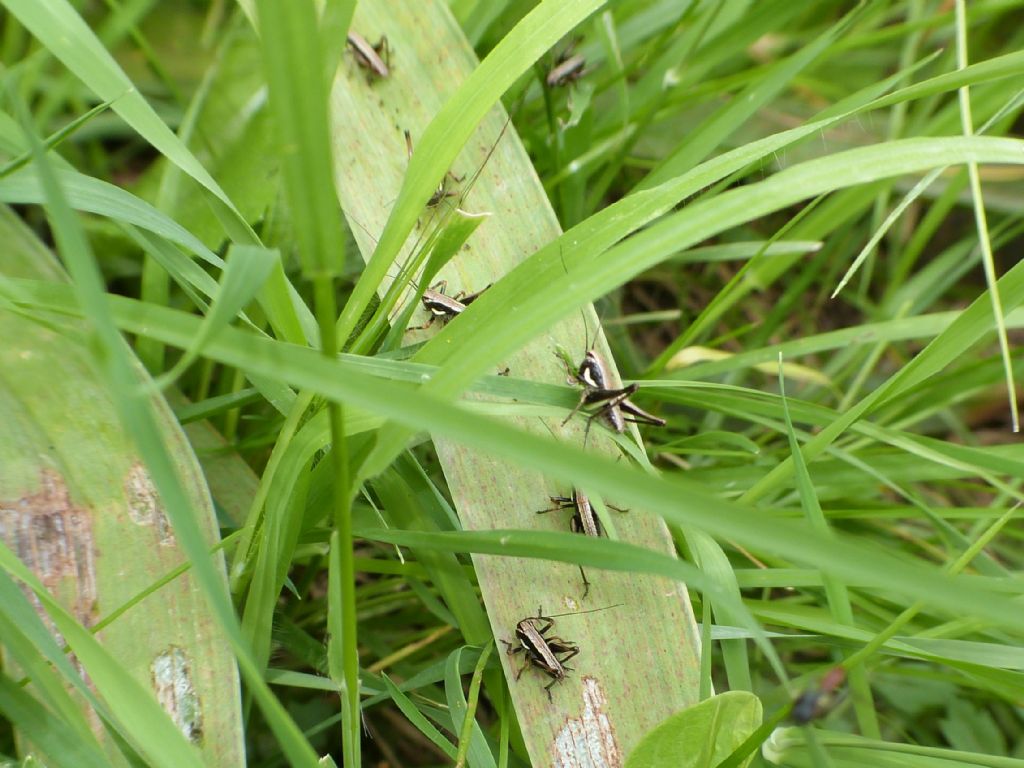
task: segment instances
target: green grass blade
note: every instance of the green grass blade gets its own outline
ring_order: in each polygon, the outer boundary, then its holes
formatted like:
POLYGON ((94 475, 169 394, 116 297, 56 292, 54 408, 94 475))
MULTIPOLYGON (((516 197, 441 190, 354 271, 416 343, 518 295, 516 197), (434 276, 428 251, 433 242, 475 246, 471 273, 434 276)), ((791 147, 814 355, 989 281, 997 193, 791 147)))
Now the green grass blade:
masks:
POLYGON ((125 121, 158 150, 206 189, 233 218, 237 229, 251 231, 217 183, 160 118, 133 84, 86 23, 67 0, 49 0, 39 3, 28 0, 3 0, 3 5, 69 69, 114 109, 125 121))
MULTIPOLYGON (((983 265, 1005 372, 1013 431, 1020 432, 1020 421, 1011 356, 1004 320, 1004 313, 997 280, 987 219, 977 163, 969 162, 967 168, 983 265)), ((956 31, 958 70, 966 68, 968 59, 964 0, 957 0, 955 4, 956 14, 956 31)), ((965 86, 959 90, 959 101, 963 135, 973 135, 974 131, 969 87, 965 86)))
MULTIPOLYGON (((193 505, 180 479, 175 462, 163 441, 151 404, 140 396, 135 385, 137 376, 121 338, 107 311, 104 286, 92 252, 63 194, 58 177, 50 167, 33 134, 28 133, 29 141, 36 146, 35 163, 46 198, 56 241, 70 273, 75 294, 104 353, 101 368, 106 382, 115 394, 114 401, 121 422, 134 441, 173 526, 174 533, 193 565, 193 573, 216 619, 232 645, 241 669, 257 700, 264 709, 269 723, 292 760, 300 764, 312 764, 316 758, 312 750, 278 700, 271 695, 260 673, 254 666, 243 640, 228 596, 224 577, 207 555, 206 537, 193 516, 193 505)), ((84 631, 76 633, 88 647, 96 641, 84 631)), ((132 712, 132 721, 146 733, 146 718, 136 719, 132 712)), ((70 639, 73 626, 63 633, 70 639)), ((97 662, 102 663, 105 657, 98 655, 97 662)))
POLYGON ((21 733, 44 757, 48 765, 70 768, 103 768, 109 765, 108 759, 101 751, 98 744, 68 727, 67 723, 56 717, 6 675, 0 673, 0 711, 6 712, 12 723, 21 733))
MULTIPOLYGON (((1005 599, 962 580, 951 579, 850 539, 826 537, 786 520, 762 520, 747 507, 723 499, 700 484, 676 478, 654 478, 609 461, 496 422, 481 431, 479 415, 403 386, 369 377, 341 361, 327 362, 313 351, 256 338, 231 328, 210 343, 208 354, 229 365, 254 367, 259 373, 285 372, 291 384, 366 408, 414 428, 429 431, 542 471, 589 485, 619 503, 654 512, 674 524, 698 528, 720 537, 826 571, 850 582, 882 588, 952 610, 984 616, 1006 627, 1024 627, 1024 621, 1005 599)), ((158 338, 171 345, 186 346, 191 335, 185 323, 177 333, 162 333, 158 338)), ((146 313, 148 328, 157 331, 156 314, 146 313)), ((589 547, 607 543, 596 540, 585 543, 589 547)), ((1013 270, 1002 279, 1018 277, 1013 270)), ((572 405, 571 397, 565 397, 566 408, 572 405)))
POLYGON ((433 724, 416 708, 414 703, 403 693, 401 689, 392 682, 388 676, 384 674, 383 678, 391 698, 411 723, 434 744, 438 747, 453 760, 456 758, 457 750, 433 724))
POLYGON ((230 251, 215 298, 206 315, 194 343, 170 371, 157 379, 155 383, 158 387, 166 386, 180 376, 202 352, 207 341, 225 327, 255 298, 273 268, 279 265, 281 255, 277 252, 251 246, 235 246, 230 251))
POLYGON ((774 98, 829 48, 845 29, 852 23, 865 4, 862 2, 808 45, 802 46, 796 53, 772 67, 766 75, 748 86, 694 131, 689 132, 684 142, 644 179, 641 188, 649 188, 682 175, 691 169, 728 138, 730 132, 741 126, 765 104, 774 98))
MULTIPOLYGON (((466 765, 466 759, 470 768, 496 768, 494 757, 487 745, 484 735, 474 718, 475 710, 470 708, 465 696, 460 671, 460 661, 464 648, 458 648, 450 654, 446 663, 445 680, 445 689, 448 707, 453 723, 459 726, 459 745, 456 766, 466 765)), ((492 645, 488 645, 479 658, 477 668, 474 672, 473 680, 478 690, 481 675, 492 645)))
MULTIPOLYGON (((322 353, 332 359, 339 349, 335 329, 337 319, 334 278, 341 273, 345 262, 341 222, 337 214, 328 119, 327 53, 321 49, 316 10, 311 3, 293 7, 271 0, 258 0, 259 27, 277 137, 281 150, 285 190, 299 242, 299 254, 306 276, 313 281, 314 312, 317 319, 322 353)), ((331 433, 332 527, 329 579, 341 588, 329 602, 331 632, 328 650, 330 671, 342 692, 343 753, 345 766, 361 764, 361 718, 355 582, 352 533, 352 493, 343 406, 339 401, 326 404, 331 433)), ((287 563, 259 570, 284 578, 287 563)), ((351 15, 350 8, 339 12, 344 18, 351 15)), ((294 513, 290 517, 298 523, 302 516, 294 513)))
MULTIPOLYGON (((785 381, 782 371, 782 360, 780 356, 779 363, 780 392, 791 454, 794 462, 796 483, 804 512, 810 526, 828 536, 830 530, 815 491, 815 487, 801 453, 794 428, 785 391, 785 381)), ((854 692, 858 723, 862 732, 879 739, 881 735, 866 671, 861 665, 849 668, 850 685, 854 692)), ((854 626, 854 616, 847 587, 843 582, 823 573, 823 580, 830 612, 837 623, 854 626)))
MULTIPOLYGON (((49 0, 43 4, 30 0, 4 0, 5 7, 78 77, 103 99, 111 102, 112 109, 155 148, 192 178, 207 192, 210 203, 230 238, 236 243, 258 245, 259 241, 252 229, 217 183, 184 144, 160 118, 67 0, 49 0)), ((271 321, 282 336, 296 342, 304 341, 310 329, 306 318, 299 314, 300 303, 293 301, 292 290, 282 272, 276 272, 263 296, 271 321)))

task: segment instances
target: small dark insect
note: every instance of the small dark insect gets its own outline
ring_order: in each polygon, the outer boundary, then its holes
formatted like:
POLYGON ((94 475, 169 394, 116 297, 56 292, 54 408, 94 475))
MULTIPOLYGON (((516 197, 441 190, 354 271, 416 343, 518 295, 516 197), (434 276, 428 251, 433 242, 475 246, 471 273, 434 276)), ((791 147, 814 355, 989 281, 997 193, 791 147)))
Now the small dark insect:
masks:
POLYGON ((350 30, 347 35, 347 43, 352 48, 355 59, 358 65, 368 72, 368 82, 376 78, 386 78, 390 76, 390 54, 386 36, 382 36, 376 45, 372 45, 359 34, 350 30))
POLYGON ((571 48, 558 57, 553 68, 547 74, 545 81, 549 88, 562 87, 577 81, 586 73, 584 56, 578 54, 569 56, 571 48))
POLYGON ((585 431, 584 444, 587 440, 592 422, 595 418, 603 417, 613 431, 622 434, 627 422, 650 424, 656 426, 664 426, 666 421, 644 411, 628 399, 639 390, 639 385, 635 383, 620 389, 608 388, 609 377, 603 362, 594 349, 596 342, 590 343, 588 324, 584 313, 583 321, 587 336, 586 340, 587 350, 582 361, 576 366, 566 350, 560 348, 555 352, 565 366, 570 383, 576 383, 583 388, 576 405, 563 421, 563 425, 584 406, 593 405, 598 407, 589 414, 585 431))
POLYGON ((609 389, 606 385, 608 378, 603 363, 594 350, 589 349, 576 372, 565 362, 570 379, 583 387, 579 401, 562 423, 566 423, 583 407, 589 405, 599 406, 588 417, 585 435, 588 434, 592 421, 601 415, 615 432, 620 433, 624 431, 626 422, 650 424, 656 426, 665 426, 665 420, 648 413, 631 402, 629 398, 638 391, 639 385, 635 383, 620 389, 609 389))
POLYGON ((483 293, 490 285, 473 294, 465 295, 461 291, 453 296, 449 296, 444 293, 447 283, 443 280, 424 290, 421 300, 425 309, 431 314, 428 320, 424 325, 409 328, 409 330, 422 330, 427 328, 436 320, 446 322, 456 317, 464 311, 467 306, 483 293))
POLYGON ((554 618, 544 616, 539 606, 537 616, 525 618, 517 623, 515 633, 518 644, 503 640, 509 655, 524 652, 524 662, 516 675, 517 682, 528 665, 536 667, 553 680, 544 687, 550 701, 552 697, 550 690, 553 685, 565 679, 570 668, 565 663, 579 653, 579 646, 555 636, 547 636, 554 624, 554 618))
MULTIPOLYGON (((460 192, 449 188, 449 180, 455 183, 461 183, 464 177, 455 175, 448 171, 437 188, 427 202, 427 208, 433 208, 440 204, 444 199, 451 197, 460 197, 460 192)), ((410 131, 406 128, 404 135, 407 147, 407 154, 411 158, 413 151, 413 146, 410 131)))
POLYGON ((428 208, 433 208, 440 204, 443 200, 453 197, 459 197, 461 193, 459 191, 449 188, 449 180, 457 184, 463 180, 464 176, 456 176, 448 171, 437 188, 428 200, 427 205, 428 208))
MULTIPOLYGON (((601 536, 603 532, 600 520, 594 511, 588 496, 578 488, 574 488, 572 497, 556 496, 549 496, 553 506, 542 510, 538 510, 536 514, 544 514, 550 512, 571 509, 573 514, 570 520, 570 528, 572 532, 597 537, 601 536)), ((587 597, 590 587, 590 583, 582 566, 578 566, 584 585, 583 600, 587 597)), ((608 504, 610 508, 620 512, 629 511, 608 504)))
POLYGON ((805 725, 816 719, 822 717, 836 701, 836 691, 843 683, 845 679, 845 670, 838 666, 829 670, 823 677, 817 687, 807 690, 800 694, 794 702, 790 714, 791 719, 797 724, 805 725))

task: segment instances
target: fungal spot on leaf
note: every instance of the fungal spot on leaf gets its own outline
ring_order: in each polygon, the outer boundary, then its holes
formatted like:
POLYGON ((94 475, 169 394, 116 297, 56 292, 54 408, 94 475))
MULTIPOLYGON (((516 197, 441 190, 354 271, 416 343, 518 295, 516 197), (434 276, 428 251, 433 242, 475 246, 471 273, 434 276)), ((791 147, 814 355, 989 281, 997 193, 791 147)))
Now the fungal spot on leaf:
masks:
POLYGON ((160 544, 170 546, 175 544, 175 538, 154 486, 144 466, 136 461, 131 467, 124 481, 124 493, 127 501, 129 516, 136 524, 153 527, 157 534, 160 544))
POLYGON ((171 646, 166 650, 155 657, 150 667, 152 682, 158 702, 189 741, 196 744, 201 741, 203 733, 203 722, 200 700, 193 684, 189 663, 185 652, 177 646, 171 646))
MULTIPOLYGON (((37 576, 46 588, 68 608, 83 626, 90 627, 95 617, 97 596, 95 554, 91 510, 73 504, 63 477, 51 468, 41 472, 39 491, 14 500, 0 499, 0 537, 37 576)), ((60 644, 65 641, 56 630, 35 594, 30 592, 29 598, 60 644)))
POLYGON ((583 709, 579 717, 568 719, 556 736, 553 746, 554 752, 551 764, 559 768, 622 768, 623 759, 617 743, 613 726, 605 710, 607 700, 599 683, 594 677, 582 676, 582 697, 583 709))

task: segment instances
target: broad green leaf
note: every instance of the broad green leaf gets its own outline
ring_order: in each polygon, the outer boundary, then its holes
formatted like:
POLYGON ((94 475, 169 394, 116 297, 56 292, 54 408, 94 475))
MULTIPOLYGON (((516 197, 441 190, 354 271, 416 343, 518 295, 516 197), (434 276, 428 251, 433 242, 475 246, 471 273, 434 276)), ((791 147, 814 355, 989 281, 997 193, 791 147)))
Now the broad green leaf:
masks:
MULTIPOLYGON (((0 309, 4 361, 0 378, 0 403, 8 438, 0 449, 0 498, 7 503, 21 498, 24 505, 0 504, 8 517, 0 528, 17 533, 6 541, 47 584, 60 584, 57 596, 69 610, 59 631, 72 646, 118 719, 124 717, 125 736, 166 753, 166 759, 199 762, 182 733, 202 743, 205 764, 240 766, 242 759, 238 681, 233 658, 220 636, 191 574, 180 577, 104 630, 100 647, 86 629, 97 619, 96 610, 105 612, 126 601, 186 558, 149 476, 129 438, 121 429, 109 394, 97 377, 88 352, 81 342, 81 322, 45 325, 0 309), (72 537, 74 557, 66 561, 41 555, 62 548, 61 540, 49 540, 54 530, 65 530, 72 537), (176 683, 187 696, 191 714, 179 709, 175 726, 158 706, 156 696, 166 708, 186 703, 171 694, 176 683), (171 677, 154 682, 154 669, 167 667, 171 677), (92 670, 83 655, 91 653, 100 667, 92 670), (80 653, 72 636, 90 645, 80 653), (146 696, 152 707, 135 700, 146 696)), ((215 520, 193 455, 166 405, 158 401, 157 430, 189 480, 190 505, 206 549, 216 538, 215 520)), ((0 231, 7 246, 0 270, 7 274, 33 274, 61 280, 52 257, 5 207, 0 212, 0 231)), ((134 368, 134 387, 142 382, 140 368, 134 368)))
MULTIPOLYGON (((491 212, 437 277, 447 279, 449 292, 477 292, 498 278, 528 253, 557 234, 552 212, 519 140, 501 109, 491 110, 465 148, 461 145, 510 80, 525 70, 597 2, 544 2, 535 6, 477 69, 473 53, 439 3, 360 4, 352 26, 371 41, 387 35, 395 75, 369 83, 347 56, 333 92, 335 134, 358 139, 360 149, 336 167, 341 203, 363 253, 384 254, 386 238, 395 238, 390 249, 404 242, 411 229, 383 231, 401 221, 421 222, 410 241, 427 241, 443 214, 425 210, 425 203, 447 171, 464 180, 457 208, 477 214, 491 212), (415 152, 407 170, 404 129, 411 131, 415 152), (422 28, 444 30, 443 36, 425 37, 422 28), (474 112, 458 117, 455 105, 474 112), (419 175, 430 162, 432 176, 419 175)), ((588 731, 592 750, 626 749, 661 716, 696 700, 697 636, 685 590, 652 577, 602 571, 585 600, 596 605, 631 600, 630 613, 612 626, 597 613, 576 617, 566 631, 583 649, 604 648, 604 653, 588 652, 587 678, 572 676, 551 691, 555 701, 587 706, 567 724, 548 703, 542 687, 527 674, 510 687, 529 753, 538 764, 546 764, 560 732, 570 733, 586 717, 605 718, 614 725, 617 743, 588 731), (617 660, 626 645, 638 664, 680 680, 655 707, 619 692, 626 681, 617 660), (649 616, 648 631, 639 641, 628 631, 632 617, 649 616)), ((500 460, 463 442, 432 433, 462 527, 477 530, 522 526, 566 529, 568 521, 535 515, 549 495, 565 493, 566 477, 552 482, 534 469, 500 460)), ((474 566, 493 636, 508 639, 518 621, 542 605, 579 607, 582 595, 578 568, 571 565, 476 556, 474 566)), ((566 372, 545 341, 509 355, 480 372, 493 375, 508 368, 514 388, 556 389, 566 372)), ((639 514, 616 516, 618 538, 667 556, 671 543, 662 522, 639 514)), ((477 404, 482 411, 508 415, 548 446, 552 435, 535 415, 565 417, 562 409, 525 409, 513 401, 477 404)), ((564 345, 584 353, 583 322, 545 329, 564 345)), ((491 702, 500 701, 506 692, 485 674, 484 683, 491 702)), ((408 443, 403 436, 400 449, 366 476, 375 477, 388 468, 408 443)), ((581 422, 564 429, 565 441, 582 442, 581 422)), ((587 311, 588 339, 596 335, 596 318, 587 311)), ((504 653, 500 663, 507 678, 516 671, 504 653)), ((504 321, 517 324, 528 318, 513 311, 504 321)), ((372 265, 362 278, 378 289, 372 265)), ((616 493, 606 494, 611 503, 622 504, 616 493)), ((388 437, 390 424, 374 436, 388 437)))
MULTIPOLYGON (((761 724, 762 708, 760 700, 751 693, 740 691, 729 691, 710 698, 671 716, 647 734, 630 754, 626 762, 626 768, 713 768, 741 744, 761 724)), ((741 766, 747 766, 753 758, 752 754, 741 766)))
MULTIPOLYGON (((148 499, 159 498, 174 535, 192 565, 191 572, 222 634, 210 632, 210 642, 227 639, 256 699, 285 751, 295 762, 310 763, 315 759, 311 748, 279 701, 271 695, 244 642, 227 592, 225 575, 208 555, 210 516, 205 521, 196 519, 195 485, 184 483, 177 460, 161 430, 158 405, 143 396, 137 386, 139 373, 135 362, 107 311, 103 282, 94 254, 61 189, 60 182, 30 128, 26 117, 22 120, 46 200, 46 208, 57 246, 71 279, 72 290, 86 317, 92 343, 81 352, 95 367, 105 388, 109 388, 113 414, 137 451, 135 475, 128 487, 148 499)), ((172 691, 188 665, 173 649, 155 660, 168 673, 161 675, 172 691)), ((160 537, 159 515, 155 513, 154 529, 160 537)), ((240 739, 240 729, 230 728, 230 737, 240 739)), ((78 625, 60 630, 67 638, 70 631, 82 628, 78 625)), ((141 726, 147 721, 133 717, 132 721, 141 726)), ((93 637, 83 630, 88 642, 93 637)), ((149 499, 147 507, 157 506, 149 499)), ((228 752, 234 758, 239 750, 228 752)))

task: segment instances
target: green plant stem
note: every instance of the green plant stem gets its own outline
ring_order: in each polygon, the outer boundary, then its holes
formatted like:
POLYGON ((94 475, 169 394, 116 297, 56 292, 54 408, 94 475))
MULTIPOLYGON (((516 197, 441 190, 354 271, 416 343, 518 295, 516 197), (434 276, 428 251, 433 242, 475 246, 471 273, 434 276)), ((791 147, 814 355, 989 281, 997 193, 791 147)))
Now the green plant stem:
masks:
MULTIPOLYGON (((345 766, 358 766, 360 750, 359 682, 355 580, 351 507, 351 479, 344 425, 344 411, 341 402, 330 401, 327 405, 331 436, 330 460, 333 468, 332 494, 334 533, 331 538, 332 552, 330 578, 338 589, 340 616, 332 616, 332 633, 329 651, 331 660, 331 675, 336 678, 340 668, 341 676, 345 766)), ((336 329, 337 308, 334 296, 334 286, 332 276, 323 274, 314 278, 315 309, 321 336, 321 353, 329 359, 333 359, 337 348, 336 329)))
POLYGON ((456 768, 462 768, 465 764, 469 748, 474 718, 478 703, 482 679, 490 655, 495 643, 491 640, 484 648, 478 660, 470 685, 468 696, 466 713, 460 730, 459 747, 456 763, 456 768))

